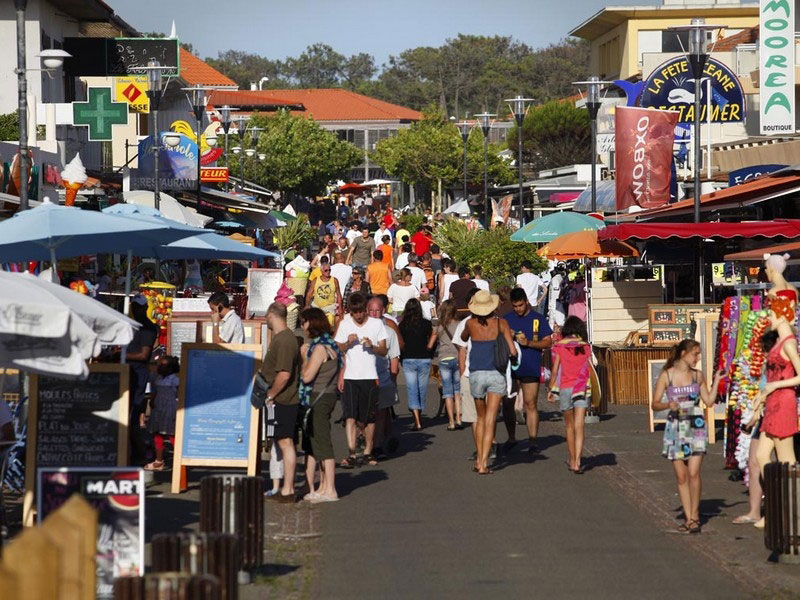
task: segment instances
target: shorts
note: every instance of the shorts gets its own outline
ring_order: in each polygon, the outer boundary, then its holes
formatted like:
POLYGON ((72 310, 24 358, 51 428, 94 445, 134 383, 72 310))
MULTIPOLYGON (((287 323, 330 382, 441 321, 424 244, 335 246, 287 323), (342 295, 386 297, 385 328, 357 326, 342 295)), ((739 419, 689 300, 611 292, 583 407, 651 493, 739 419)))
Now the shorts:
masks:
POLYGON ((477 412, 474 399, 471 393, 469 376, 463 374, 460 378, 460 386, 462 391, 461 396, 461 419, 462 423, 473 423, 477 421, 477 412))
POLYGON ((506 376, 495 370, 484 370, 482 371, 471 372, 469 377, 471 394, 475 398, 485 398, 488 393, 493 393, 501 396, 505 396, 507 392, 507 387, 506 376))
POLYGON ((588 401, 585 396, 574 399, 572 398, 573 388, 567 388, 559 390, 559 407, 562 412, 570 410, 574 408, 588 408, 588 401))
POLYGON ((515 376, 512 369, 512 379, 522 384, 540 383, 540 375, 534 376, 515 376))
POLYGON ((439 362, 439 370, 442 387, 442 398, 454 398, 456 394, 461 394, 461 388, 458 363, 457 360, 444 360, 439 362))
POLYGON ((367 424, 374 423, 377 415, 378 393, 378 388, 374 379, 366 380, 351 380, 345 379, 342 397, 343 414, 345 419, 353 419, 359 423, 367 424))
POLYGON ((396 384, 392 383, 390 384, 379 386, 378 397, 378 410, 388 409, 398 403, 397 389, 396 384))
POLYGON ((287 438, 294 438, 297 422, 299 404, 286 405, 275 403, 275 422, 273 438, 277 440, 287 438))

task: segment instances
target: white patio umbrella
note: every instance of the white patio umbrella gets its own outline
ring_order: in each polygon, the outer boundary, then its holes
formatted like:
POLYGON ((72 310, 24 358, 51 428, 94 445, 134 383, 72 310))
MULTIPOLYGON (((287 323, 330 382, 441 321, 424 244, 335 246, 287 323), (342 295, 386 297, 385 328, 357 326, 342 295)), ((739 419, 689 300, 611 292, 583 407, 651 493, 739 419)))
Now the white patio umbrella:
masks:
POLYGON ((128 343, 133 335, 133 330, 138 324, 92 299, 67 289, 25 274, 0 272, 0 366, 36 373, 64 377, 84 378, 89 375, 86 360, 98 354, 103 344, 128 343))
POLYGON ((470 209, 467 200, 462 200, 452 204, 452 205, 443 211, 443 214, 454 214, 466 216, 470 215, 470 209))
MULTIPOLYGON (((196 209, 182 205, 179 201, 170 195, 160 191, 159 213, 164 217, 185 225, 202 228, 207 224, 214 219, 208 216, 199 214, 196 209)), ((154 207, 154 192, 146 190, 133 190, 123 193, 123 197, 126 203, 132 204, 136 204, 149 207, 154 207)))

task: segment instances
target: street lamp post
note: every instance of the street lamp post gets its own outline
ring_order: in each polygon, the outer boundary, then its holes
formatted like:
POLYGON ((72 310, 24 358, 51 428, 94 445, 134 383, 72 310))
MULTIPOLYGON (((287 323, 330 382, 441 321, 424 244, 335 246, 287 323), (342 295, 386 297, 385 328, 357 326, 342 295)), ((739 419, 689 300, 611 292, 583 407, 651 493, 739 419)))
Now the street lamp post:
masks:
POLYGON ((517 159, 519 192, 519 202, 520 226, 525 224, 524 210, 523 191, 522 148, 523 150, 522 140, 522 132, 524 119, 527 108, 527 103, 533 102, 533 99, 523 97, 519 95, 514 98, 505 100, 509 105, 515 117, 517 128, 518 155, 517 159))
POLYGON ((485 216, 485 226, 487 230, 490 228, 490 220, 488 196, 488 154, 489 134, 491 127, 491 119, 497 115, 485 112, 475 115, 481 127, 484 138, 484 184, 483 189, 485 216))
POLYGON ((249 156, 253 158, 253 179, 255 182, 256 176, 256 159, 254 158, 257 153, 258 149, 258 141, 260 133, 264 129, 257 126, 252 126, 250 129, 250 133, 252 148, 247 151, 249 156))
MULTIPOLYGON (((706 24, 704 18, 693 18, 690 25, 669 27, 669 30, 679 33, 685 31, 689 34, 688 60, 695 83, 694 108, 694 132, 693 137, 694 159, 693 187, 694 209, 694 223, 700 223, 701 171, 702 165, 701 128, 701 101, 702 89, 701 82, 704 69, 709 56, 706 40, 708 31, 725 28, 727 26, 706 24)), ((698 259, 699 303, 704 303, 705 294, 702 239, 700 239, 697 255, 698 259)))
POLYGON ((464 201, 468 201, 468 190, 467 186, 468 182, 467 167, 468 140, 471 128, 471 124, 465 120, 457 124, 463 143, 463 193, 464 201))
POLYGON ((600 92, 602 86, 610 85, 614 82, 605 81, 601 81, 599 77, 591 75, 587 81, 572 82, 575 86, 587 86, 587 91, 586 106, 589 114, 591 125, 591 212, 597 212, 597 177, 596 173, 597 159, 597 116, 602 103, 600 92))
MULTIPOLYGON (((244 150, 245 146, 245 138, 247 118, 241 115, 237 120, 237 128, 241 143, 240 151, 244 150)), ((244 167, 245 157, 243 154, 241 158, 240 183, 241 192, 244 193, 245 181, 244 167)), ((234 153, 236 153, 234 148, 234 153)))
POLYGON ((149 99, 152 115, 154 136, 154 209, 160 210, 159 158, 160 154, 161 138, 158 121, 158 114, 160 102, 162 95, 161 64, 156 60, 150 60, 147 65, 147 74, 148 84, 147 95, 149 99))
POLYGON ((19 211, 28 210, 28 184, 27 171, 28 167, 27 124, 27 97, 26 64, 25 13, 27 6, 27 0, 14 0, 16 15, 17 53, 18 105, 19 131, 19 158, 18 162, 20 167, 19 206, 19 211))
MULTIPOLYGON (((200 206, 201 198, 201 156, 202 134, 202 120, 206 108, 207 102, 206 88, 198 85, 182 89, 187 93, 196 121, 197 160, 197 174, 196 191, 197 205, 200 206)), ((215 137, 214 143, 217 141, 215 137)))
MULTIPOLYGON (((220 122, 225 136, 225 155, 226 165, 228 168, 228 179, 230 179, 230 172, 229 149, 228 147, 229 143, 229 132, 232 121, 231 116, 232 111, 236 110, 227 105, 225 105, 219 109, 221 118, 220 122)), ((225 191, 229 192, 229 181, 226 181, 225 186, 225 191)))

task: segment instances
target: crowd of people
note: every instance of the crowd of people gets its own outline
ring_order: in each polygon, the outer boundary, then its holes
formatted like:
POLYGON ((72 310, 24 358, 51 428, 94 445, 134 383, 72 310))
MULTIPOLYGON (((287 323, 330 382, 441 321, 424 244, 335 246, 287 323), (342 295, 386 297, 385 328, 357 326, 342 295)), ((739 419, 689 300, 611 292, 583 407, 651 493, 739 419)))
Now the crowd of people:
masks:
POLYGON ((303 334, 288 330, 286 306, 276 301, 268 310, 267 321, 273 335, 262 373, 271 385, 267 397, 267 424, 274 440, 270 460, 271 498, 281 502, 295 502, 296 444, 301 444, 305 454, 307 490, 303 498, 314 503, 336 501, 335 470, 374 465, 397 450, 401 438, 395 413, 402 399, 411 416, 410 431, 419 431, 427 426, 429 381, 436 381, 447 416, 447 432, 470 427, 475 447, 471 468, 480 475, 489 475, 499 450, 508 452, 517 445, 516 426, 523 423, 527 431, 527 452, 536 453, 539 419, 537 404, 540 385, 549 385, 548 396, 565 413, 568 444, 567 467, 576 474, 584 473, 581 458, 591 356, 584 321, 572 311, 579 310, 581 298, 564 299, 568 276, 563 265, 552 265, 553 272, 536 273, 531 262, 523 261, 514 287, 493 288, 478 265, 457 265, 434 241, 435 219, 426 219, 413 234, 401 226, 388 209, 382 222, 371 228, 364 218, 348 222, 349 214, 319 228, 320 240, 309 257, 312 268, 298 321, 303 334), (340 404, 347 448, 345 454, 335 461, 331 430, 340 404), (501 413, 508 435, 500 449, 496 437, 496 422, 501 413), (555 359, 552 377, 544 366, 543 353, 552 347, 555 359), (406 398, 398 396, 398 378, 402 374, 406 398))

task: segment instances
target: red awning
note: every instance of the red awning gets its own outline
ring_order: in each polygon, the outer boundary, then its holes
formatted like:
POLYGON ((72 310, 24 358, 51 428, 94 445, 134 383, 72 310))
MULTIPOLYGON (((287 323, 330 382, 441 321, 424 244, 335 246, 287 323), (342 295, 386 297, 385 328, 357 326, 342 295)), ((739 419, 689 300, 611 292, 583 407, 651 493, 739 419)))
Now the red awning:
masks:
POLYGON ((612 225, 598 231, 598 240, 610 239, 624 241, 632 239, 640 240, 677 238, 681 239, 702 238, 728 239, 737 237, 750 238, 762 237, 773 238, 777 237, 794 238, 800 237, 800 218, 789 220, 759 221, 748 221, 736 223, 639 223, 612 225))

